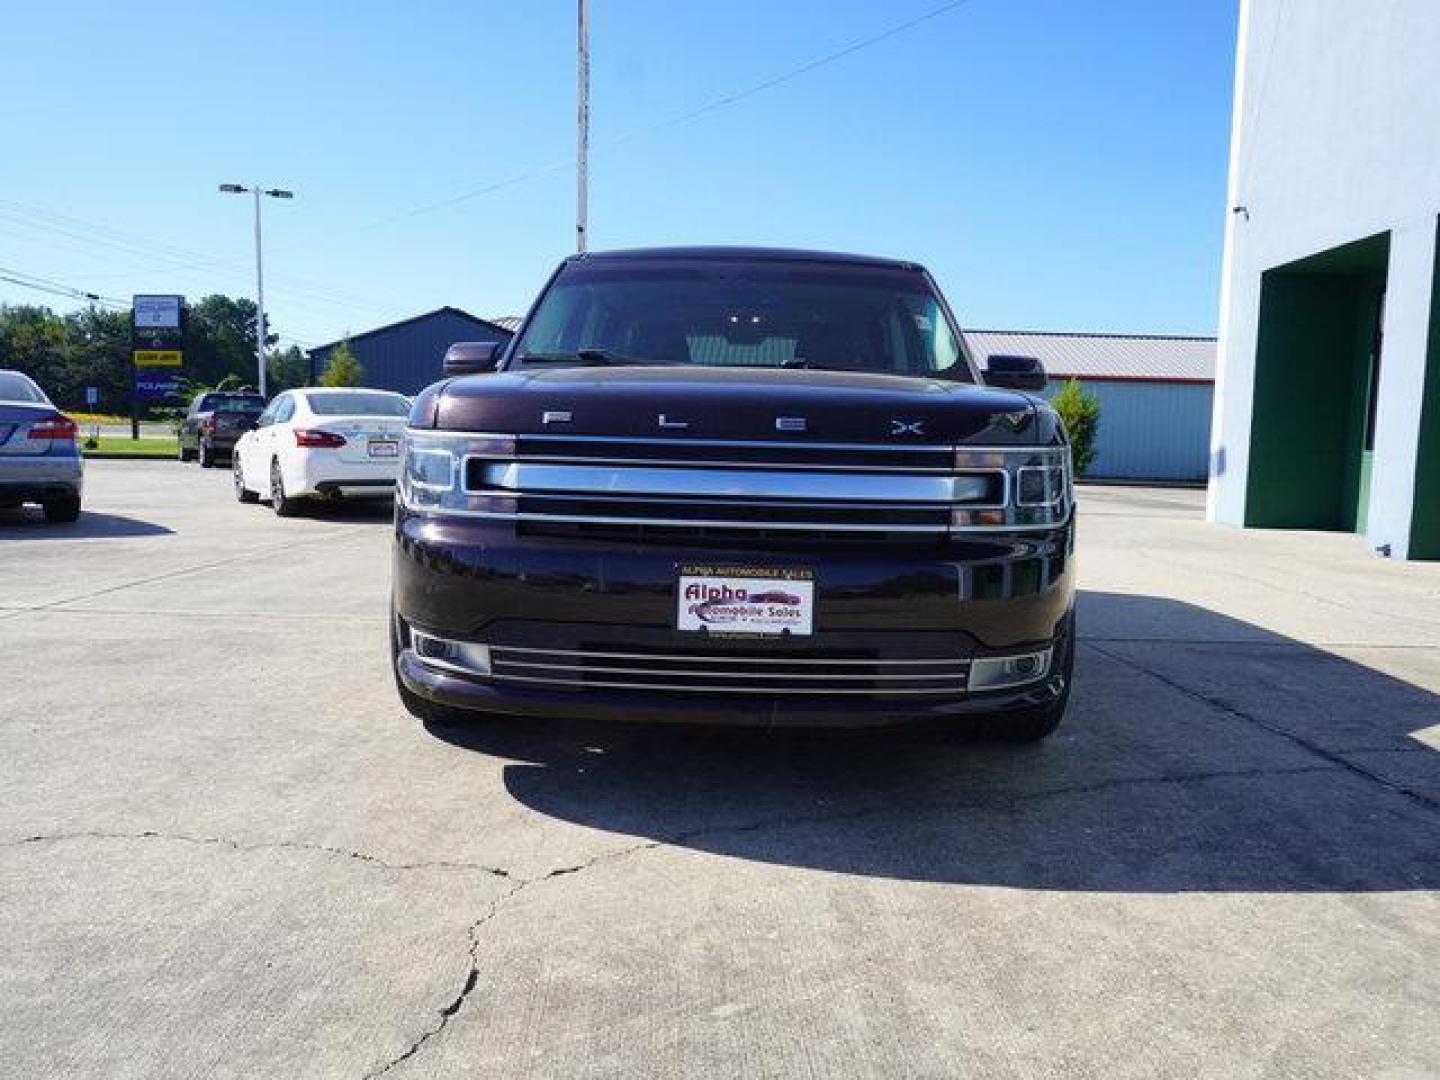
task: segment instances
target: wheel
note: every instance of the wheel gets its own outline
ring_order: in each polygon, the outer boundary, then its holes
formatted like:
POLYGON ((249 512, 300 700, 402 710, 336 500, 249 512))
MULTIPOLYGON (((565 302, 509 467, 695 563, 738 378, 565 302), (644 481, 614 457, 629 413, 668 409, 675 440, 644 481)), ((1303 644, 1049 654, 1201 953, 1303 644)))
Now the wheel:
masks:
POLYGON ((1073 678, 1075 647, 1075 617, 1073 609, 1069 615, 1063 655, 1060 659, 1060 669, 1064 679, 1064 686, 1058 698, 1043 705, 982 718, 976 726, 970 729, 985 738, 1012 743, 1028 743, 1039 742, 1053 733, 1061 723, 1067 710, 1073 678))
POLYGON ((215 466, 215 461, 213 451, 207 442, 202 439, 199 443, 197 453, 199 463, 202 468, 211 468, 215 466))
POLYGON ((242 503, 252 504, 258 502, 259 497, 258 493, 245 487, 239 454, 232 454, 232 470, 234 489, 237 500, 242 503))
POLYGON ((271 506, 276 515, 282 517, 294 516, 299 510, 299 500, 286 494, 280 468, 277 459, 272 459, 270 474, 270 498, 271 506))
POLYGON ((80 497, 72 496, 65 498, 46 501, 42 504, 45 517, 50 523, 73 523, 80 517, 81 509, 80 497))
POLYGON ((191 459, 191 455, 182 442, 177 441, 177 458, 180 463, 188 463, 191 459))

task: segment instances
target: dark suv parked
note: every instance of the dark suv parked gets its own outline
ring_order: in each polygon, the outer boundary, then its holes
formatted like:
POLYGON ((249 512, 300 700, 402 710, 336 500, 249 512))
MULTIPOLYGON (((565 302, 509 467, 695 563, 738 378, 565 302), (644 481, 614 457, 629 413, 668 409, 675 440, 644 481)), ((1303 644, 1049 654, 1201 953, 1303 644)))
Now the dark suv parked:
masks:
POLYGON ((265 407, 265 398, 252 391, 210 391, 196 395, 178 431, 178 456, 182 462, 197 459, 202 467, 213 467, 218 464, 217 455, 222 455, 228 460, 240 436, 254 427, 257 419, 265 407))
POLYGON ((864 725, 970 718, 999 735, 1032 740, 1052 732, 1066 709, 1074 651, 1073 505, 1068 444, 1056 413, 1037 396, 1045 374, 1031 358, 993 356, 981 374, 929 274, 910 262, 805 252, 698 248, 578 255, 563 262, 512 343, 453 347, 447 371, 494 369, 437 383, 418 396, 409 419, 395 520, 392 643, 400 694, 411 711, 428 720, 471 712, 760 725, 864 725))

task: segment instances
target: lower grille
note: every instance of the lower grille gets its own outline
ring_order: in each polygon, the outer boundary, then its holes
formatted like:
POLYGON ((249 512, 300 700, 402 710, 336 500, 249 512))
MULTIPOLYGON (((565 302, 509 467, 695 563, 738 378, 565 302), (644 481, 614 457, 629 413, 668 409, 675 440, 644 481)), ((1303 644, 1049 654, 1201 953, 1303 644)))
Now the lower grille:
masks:
POLYGON ((947 536, 920 532, 842 531, 819 529, 804 532, 758 527, 600 523, 585 521, 519 521, 516 526, 518 535, 641 544, 664 544, 671 547, 729 547, 762 544, 770 551, 797 550, 812 554, 818 544, 829 550, 846 547, 869 550, 882 545, 888 550, 929 550, 942 548, 947 536))
POLYGON ((838 694, 877 696, 952 695, 965 691, 970 661, 961 658, 917 659, 888 659, 865 657, 678 653, 655 651, 592 651, 491 646, 492 677, 497 681, 593 690, 641 690, 675 693, 715 693, 784 696, 830 696, 838 694))

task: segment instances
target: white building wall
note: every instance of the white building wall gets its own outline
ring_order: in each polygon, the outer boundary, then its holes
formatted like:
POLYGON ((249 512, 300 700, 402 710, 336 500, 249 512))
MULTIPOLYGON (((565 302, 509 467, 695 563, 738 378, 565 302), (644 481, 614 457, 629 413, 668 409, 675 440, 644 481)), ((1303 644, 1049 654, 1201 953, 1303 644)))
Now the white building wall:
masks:
POLYGON ((1243 522, 1262 272, 1383 231, 1392 233, 1368 540, 1402 558, 1408 545, 1437 217, 1440 213, 1440 0, 1241 0, 1229 204, 1246 211, 1227 214, 1215 412, 1212 428, 1209 515, 1215 522, 1243 522))

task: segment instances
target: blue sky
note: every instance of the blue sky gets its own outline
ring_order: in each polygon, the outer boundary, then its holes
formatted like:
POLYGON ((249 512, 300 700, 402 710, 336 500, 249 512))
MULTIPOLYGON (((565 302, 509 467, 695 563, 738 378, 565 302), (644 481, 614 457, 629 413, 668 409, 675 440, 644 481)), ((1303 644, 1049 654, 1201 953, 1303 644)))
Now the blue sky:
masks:
MULTIPOLYGON (((684 243, 757 243, 900 255, 928 265, 968 327, 1211 333, 1216 321, 1236 6, 1228 0, 974 0, 834 62, 681 124, 673 119, 941 6, 941 0, 593 0, 591 247, 684 243)), ((484 316, 520 313, 574 240, 574 0, 200 4, 76 2, 7 5, 0 55, 0 99, 8 102, 0 172, 0 266, 121 298, 134 292, 253 293, 250 206, 215 190, 221 180, 292 187, 297 200, 266 204, 267 306, 280 333, 311 344, 449 303, 484 316), (512 179, 516 181, 438 209, 423 208, 512 179)), ((0 302, 46 301, 42 295, 0 281, 0 302)))

